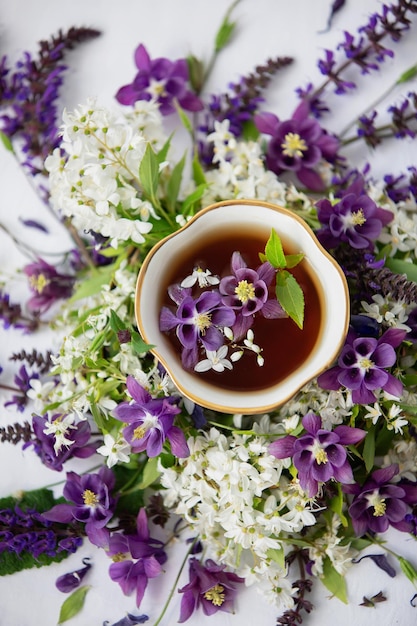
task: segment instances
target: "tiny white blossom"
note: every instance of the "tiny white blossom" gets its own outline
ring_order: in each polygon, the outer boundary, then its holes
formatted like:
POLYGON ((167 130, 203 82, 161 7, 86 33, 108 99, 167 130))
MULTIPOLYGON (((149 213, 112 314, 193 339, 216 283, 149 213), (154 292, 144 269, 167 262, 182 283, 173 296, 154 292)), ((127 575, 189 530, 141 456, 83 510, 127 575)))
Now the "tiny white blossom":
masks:
POLYGON ((76 426, 73 424, 74 420, 74 415, 71 414, 64 417, 60 416, 45 425, 43 432, 47 435, 53 434, 55 437, 54 449, 56 456, 63 446, 70 446, 75 442, 66 437, 71 429, 76 429, 76 426))
POLYGON ((130 458, 129 456, 131 449, 129 444, 120 436, 116 439, 110 434, 104 434, 104 444, 97 449, 97 452, 107 458, 106 465, 110 468, 120 462, 125 463, 129 462, 130 458))
POLYGON ((181 283, 181 287, 188 288, 194 286, 198 281, 198 286, 201 288, 217 284, 220 282, 218 277, 212 275, 211 271, 207 269, 205 270, 199 267, 195 267, 192 274, 183 279, 181 283))
POLYGON ((41 411, 51 391, 55 387, 55 383, 51 382, 42 383, 39 379, 32 378, 29 383, 31 388, 27 391, 26 395, 35 402, 35 411, 41 411))
POLYGON ((225 358, 228 350, 227 346, 223 345, 216 351, 206 350, 206 354, 207 358, 199 362, 195 366, 195 371, 199 372, 203 372, 207 371, 211 369, 218 372, 222 372, 226 369, 232 369, 232 364, 229 360, 225 358))

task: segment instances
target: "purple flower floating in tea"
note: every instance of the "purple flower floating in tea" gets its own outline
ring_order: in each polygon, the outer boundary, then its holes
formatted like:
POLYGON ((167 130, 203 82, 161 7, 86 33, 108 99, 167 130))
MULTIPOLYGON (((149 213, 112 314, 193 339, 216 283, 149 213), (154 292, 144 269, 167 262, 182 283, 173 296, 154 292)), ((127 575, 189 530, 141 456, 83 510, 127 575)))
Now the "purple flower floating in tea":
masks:
POLYGON ((355 404, 366 404, 374 402, 376 398, 375 392, 380 389, 396 397, 400 397, 403 389, 402 382, 386 370, 394 365, 396 361, 396 355, 395 348, 401 344, 407 333, 403 330, 390 327, 378 340, 374 337, 360 337, 354 332, 349 333, 344 347, 339 357, 337 365, 322 374, 318 378, 318 383, 322 388, 330 390, 338 390, 342 386, 352 390, 352 399, 355 404))
POLYGON ((233 363, 238 361, 245 352, 255 353, 257 364, 263 366, 262 347, 256 344, 253 330, 258 314, 269 320, 291 317, 301 329, 304 317, 304 295, 295 278, 286 268, 295 266, 303 259, 303 254, 285 255, 278 234, 273 230, 265 248, 265 254, 258 254, 262 262, 256 269, 248 267, 243 255, 236 250, 231 254, 230 271, 221 277, 196 265, 190 274, 176 284, 171 285, 168 289, 168 295, 177 306, 175 310, 169 306, 163 306, 160 313, 159 327, 162 332, 169 333, 174 332, 181 346, 181 361, 185 369, 203 372, 210 370, 221 372, 233 369, 233 363), (291 304, 290 309, 281 303, 281 300, 291 304), (270 295, 276 280, 274 298, 270 295), (229 347, 233 352, 228 355, 229 347))
POLYGON ((322 428, 321 417, 310 412, 302 419, 302 424, 307 433, 299 437, 289 435, 275 441, 269 447, 269 452, 279 459, 291 457, 294 465, 298 471, 298 476, 301 486, 311 498, 318 494, 319 484, 334 479, 343 484, 353 483, 352 469, 349 463, 345 446, 356 444, 363 440, 366 435, 366 431, 360 429, 342 425, 337 427, 332 431, 322 428))

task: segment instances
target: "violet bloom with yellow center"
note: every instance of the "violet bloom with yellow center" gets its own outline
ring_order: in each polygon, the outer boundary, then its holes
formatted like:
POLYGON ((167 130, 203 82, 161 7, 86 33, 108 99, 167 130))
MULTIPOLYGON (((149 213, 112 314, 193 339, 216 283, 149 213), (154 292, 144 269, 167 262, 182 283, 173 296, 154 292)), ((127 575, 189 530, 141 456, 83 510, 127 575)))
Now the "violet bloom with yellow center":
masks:
POLYGON ((395 348, 400 345, 406 336, 406 331, 395 328, 389 328, 378 340, 374 337, 358 337, 355 332, 350 332, 338 360, 338 364, 318 377, 318 383, 322 388, 330 390, 338 390, 342 386, 352 390, 352 399, 355 404, 366 404, 374 402, 376 398, 375 391, 381 389, 396 397, 400 397, 403 389, 402 382, 386 370, 394 365, 396 361, 396 353, 395 348))
POLYGON ((269 298, 268 288, 275 276, 275 270, 269 262, 262 263, 256 270, 249 268, 239 252, 234 252, 232 256, 231 267, 233 274, 222 278, 219 285, 219 290, 222 297, 222 303, 236 312, 236 320, 232 327, 235 340, 242 338, 253 324, 255 314, 259 312, 267 319, 285 317, 286 315, 276 298, 269 298))
POLYGON ((301 486, 311 498, 316 496, 318 492, 320 483, 325 483, 332 478, 343 484, 353 483, 353 477, 352 470, 347 457, 347 452, 344 446, 357 444, 364 439, 367 431, 342 425, 331 431, 322 428, 321 418, 311 412, 303 417, 302 423, 307 433, 299 437, 289 435, 273 442, 269 447, 269 452, 279 459, 291 457, 294 465, 298 471, 298 476, 301 486))
POLYGON ((203 566, 196 558, 191 558, 189 564, 189 583, 180 589, 179 592, 184 594, 181 603, 181 607, 179 623, 186 621, 192 614, 196 610, 201 606, 205 615, 212 615, 218 611, 222 611, 232 613, 234 600, 237 592, 237 584, 244 582, 244 579, 233 573, 223 571, 226 568, 217 564, 209 558, 203 566))
POLYGON ((170 295, 178 305, 177 312, 173 312, 167 307, 162 308, 160 316, 160 331, 165 332, 175 329, 176 334, 183 348, 182 353, 182 364, 187 369, 192 369, 198 363, 198 347, 200 343, 208 351, 216 351, 224 342, 224 337, 221 328, 233 326, 236 318, 235 312, 223 303, 221 295, 216 291, 204 291, 196 300, 191 296, 188 288, 182 289, 170 289, 170 295))
POLYGON ((135 453, 145 451, 149 457, 155 457, 160 454, 166 439, 170 442, 172 453, 178 457, 188 457, 189 451, 183 431, 173 424, 175 416, 180 412, 174 397, 153 398, 150 393, 146 390, 132 377, 128 376, 126 384, 133 401, 120 403, 114 410, 114 416, 119 420, 127 424, 123 431, 123 435, 135 453))
POLYGON ((297 108, 290 119, 282 121, 273 113, 265 112, 255 115, 255 123, 260 132, 271 136, 266 155, 266 162, 269 169, 278 175, 285 171, 291 171, 295 173, 300 181, 308 188, 317 191, 324 189, 324 184, 319 174, 315 169, 322 159, 332 163, 336 160, 339 143, 338 139, 325 131, 316 120, 310 117, 310 105, 304 100, 297 108))
POLYGON ((61 299, 67 299, 72 295, 75 281, 74 276, 60 273, 52 266, 40 258, 39 260, 24 267, 23 270, 28 278, 30 288, 33 294, 27 303, 30 310, 44 312, 50 308, 54 303, 61 299))

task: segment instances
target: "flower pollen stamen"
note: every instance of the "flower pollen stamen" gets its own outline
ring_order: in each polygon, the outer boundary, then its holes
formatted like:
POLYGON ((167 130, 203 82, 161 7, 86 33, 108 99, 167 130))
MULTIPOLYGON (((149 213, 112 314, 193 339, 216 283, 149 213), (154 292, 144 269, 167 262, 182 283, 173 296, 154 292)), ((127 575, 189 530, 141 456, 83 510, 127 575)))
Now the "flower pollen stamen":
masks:
POLYGON ((41 294, 46 286, 51 282, 47 279, 44 274, 40 273, 38 276, 32 275, 29 279, 30 286, 39 294, 41 294))
POLYGON ((366 217, 365 217, 363 209, 359 209, 358 211, 352 213, 351 217, 351 221, 352 225, 361 226, 366 222, 366 217))
POLYGON ((90 506, 94 506, 98 504, 99 502, 98 496, 92 491, 88 489, 85 489, 83 493, 83 500, 85 505, 90 506))
POLYGON ((255 298, 255 289, 253 283, 250 283, 246 280, 241 280, 235 288, 235 292, 239 300, 244 303, 251 299, 255 298))
POLYGON ((204 598, 212 602, 213 606, 221 606, 224 602, 225 598, 224 587, 219 584, 217 584, 204 593, 204 598))
POLYGON ((359 366, 363 369, 367 371, 368 371, 372 368, 374 364, 371 360, 367 358, 364 358, 359 361, 359 366))
POLYGON ((300 136, 298 133, 290 133, 285 134, 285 139, 281 146, 283 150, 283 155, 291 157, 303 157, 303 152, 307 151, 308 147, 305 141, 300 136))
POLYGON ((207 328, 211 327, 211 314, 207 313, 201 313, 195 317, 194 322, 201 334, 204 335, 207 328))

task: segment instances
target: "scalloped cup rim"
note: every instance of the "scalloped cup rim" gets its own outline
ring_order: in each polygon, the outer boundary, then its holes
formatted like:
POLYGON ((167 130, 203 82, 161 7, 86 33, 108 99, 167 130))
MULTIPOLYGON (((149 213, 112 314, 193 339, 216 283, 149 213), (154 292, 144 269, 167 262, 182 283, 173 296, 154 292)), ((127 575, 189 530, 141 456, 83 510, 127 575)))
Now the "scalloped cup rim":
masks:
POLYGON ((345 277, 340 267, 319 242, 311 229, 298 215, 281 206, 254 200, 233 200, 213 204, 201 210, 180 229, 161 240, 153 247, 144 260, 137 279, 135 303, 135 315, 139 331, 144 341, 153 346, 151 350, 166 370, 181 393, 194 402, 206 408, 224 413, 243 414, 256 414, 268 412, 281 406, 290 399, 305 385, 331 366, 341 349, 347 333, 349 322, 349 295, 345 277), (167 338, 159 329, 159 314, 160 304, 155 286, 163 277, 165 264, 182 249, 186 248, 190 236, 203 238, 205 233, 214 231, 220 225, 241 223, 244 217, 245 223, 264 229, 268 236, 272 228, 298 246, 306 254, 312 274, 320 285, 322 297, 323 317, 319 338, 314 349, 303 365, 291 372, 287 378, 268 388, 252 391, 235 391, 221 388, 182 368, 180 360, 173 350, 167 338))

